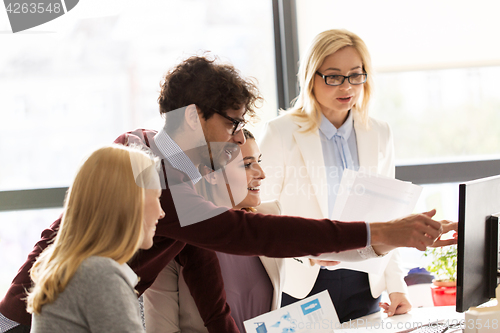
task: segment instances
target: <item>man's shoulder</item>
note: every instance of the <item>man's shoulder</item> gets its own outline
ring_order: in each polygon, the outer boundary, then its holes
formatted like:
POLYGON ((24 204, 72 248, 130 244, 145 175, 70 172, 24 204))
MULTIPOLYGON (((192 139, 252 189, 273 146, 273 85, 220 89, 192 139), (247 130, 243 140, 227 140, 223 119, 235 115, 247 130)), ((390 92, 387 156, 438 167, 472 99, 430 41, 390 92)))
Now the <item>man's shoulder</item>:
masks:
MULTIPOLYGON (((157 148, 153 149, 156 145, 153 138, 158 134, 159 131, 139 128, 122 134, 113 143, 129 146, 132 145, 143 146, 148 149, 151 149, 152 153, 159 157, 162 161, 163 170, 165 174, 160 173, 161 177, 167 176, 168 179, 168 186, 184 183, 189 183, 190 179, 188 175, 174 167, 172 165, 168 158, 165 158, 157 148)), ((164 184, 165 188, 167 184, 164 184)))
POLYGON ((139 128, 128 132, 124 133, 117 138, 114 142, 125 145, 136 144, 144 144, 150 147, 150 142, 158 132, 156 130, 152 130, 139 128))

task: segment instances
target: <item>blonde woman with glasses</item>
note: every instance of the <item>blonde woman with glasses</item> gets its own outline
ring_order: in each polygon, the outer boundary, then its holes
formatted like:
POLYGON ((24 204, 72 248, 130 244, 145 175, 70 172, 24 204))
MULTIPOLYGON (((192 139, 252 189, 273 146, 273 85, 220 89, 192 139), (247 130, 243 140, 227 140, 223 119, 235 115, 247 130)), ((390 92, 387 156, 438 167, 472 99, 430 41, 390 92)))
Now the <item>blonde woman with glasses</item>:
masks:
MULTIPOLYGON (((266 159, 262 165, 268 177, 262 192, 263 200, 278 199, 282 205, 283 214, 313 218, 331 218, 342 175, 345 169, 375 173, 390 177, 395 177, 393 141, 391 131, 387 123, 369 117, 368 108, 373 88, 371 59, 365 43, 355 34, 346 30, 328 30, 317 35, 301 61, 298 75, 300 91, 293 107, 283 115, 266 124, 260 146, 266 159)), ((327 289, 330 293, 341 322, 356 318, 378 311, 380 304, 389 315, 406 313, 412 308, 406 296, 407 289, 403 279, 403 272, 399 265, 400 255, 394 250, 383 275, 378 275, 348 270, 328 270, 328 261, 318 261, 311 267, 308 260, 286 260, 286 278, 282 305, 287 305, 305 297, 327 289), (388 291, 391 304, 379 303, 381 293, 384 289, 388 291)), ((377 249, 367 248, 329 257, 329 260, 355 261, 378 256, 377 249)))
POLYGON ((81 166, 67 195, 62 221, 54 243, 44 250, 31 269, 31 275, 34 285, 27 297, 27 311, 33 314, 31 332, 143 332, 136 293, 134 287, 137 282, 137 276, 127 264, 138 249, 147 249, 152 246, 157 222, 165 215, 159 201, 161 190, 155 161, 143 151, 118 145, 97 149, 81 166))

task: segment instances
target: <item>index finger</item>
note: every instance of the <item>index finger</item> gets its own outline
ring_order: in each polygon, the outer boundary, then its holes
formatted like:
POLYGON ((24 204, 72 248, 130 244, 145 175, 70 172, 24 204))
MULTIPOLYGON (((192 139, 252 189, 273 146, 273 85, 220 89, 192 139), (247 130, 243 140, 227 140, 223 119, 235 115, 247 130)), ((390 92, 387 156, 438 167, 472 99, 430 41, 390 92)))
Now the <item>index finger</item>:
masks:
POLYGON ((435 241, 430 247, 440 247, 452 245, 457 244, 457 240, 455 239, 449 239, 443 240, 439 239, 435 241))
POLYGON ((340 264, 340 261, 331 261, 323 260, 319 260, 318 263, 319 265, 327 267, 339 265, 337 264, 340 264))
POLYGON ((443 232, 443 227, 441 222, 433 220, 433 219, 423 214, 419 214, 420 218, 426 225, 430 226, 435 229, 441 231, 439 232, 443 232))
POLYGON ((443 227, 443 233, 446 233, 453 230, 456 231, 458 231, 458 222, 454 222, 446 220, 442 220, 441 223, 443 227))

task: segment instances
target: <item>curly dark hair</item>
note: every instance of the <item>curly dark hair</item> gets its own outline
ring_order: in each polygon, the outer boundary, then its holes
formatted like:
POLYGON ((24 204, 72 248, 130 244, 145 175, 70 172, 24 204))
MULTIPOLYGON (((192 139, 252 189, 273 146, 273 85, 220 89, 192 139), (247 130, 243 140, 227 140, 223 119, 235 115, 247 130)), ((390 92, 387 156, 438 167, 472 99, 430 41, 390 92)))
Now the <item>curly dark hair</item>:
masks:
MULTIPOLYGON (((215 113, 214 109, 218 111, 224 111, 228 109, 237 110, 245 106, 247 118, 254 118, 257 105, 262 99, 256 85, 249 79, 242 78, 233 65, 217 63, 217 57, 210 58, 205 54, 204 56, 192 56, 170 70, 165 76, 161 84, 161 92, 158 100, 160 111, 162 115, 179 108, 194 104, 201 110, 203 118, 207 120, 215 113)), ((168 131, 175 131, 183 119, 173 119, 169 117, 166 125, 168 131)))

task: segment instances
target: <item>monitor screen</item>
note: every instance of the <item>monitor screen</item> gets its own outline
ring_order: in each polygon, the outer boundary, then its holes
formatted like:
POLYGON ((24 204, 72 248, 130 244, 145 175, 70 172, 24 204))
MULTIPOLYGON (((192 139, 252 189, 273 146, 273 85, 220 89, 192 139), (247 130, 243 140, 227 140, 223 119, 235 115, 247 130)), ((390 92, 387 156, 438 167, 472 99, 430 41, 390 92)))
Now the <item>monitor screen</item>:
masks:
POLYGON ((497 285, 498 257, 498 218, 500 211, 500 176, 493 176, 460 184, 459 193, 458 257, 457 262, 457 285, 456 308, 457 312, 464 312, 472 306, 478 306, 495 296, 495 289, 497 285))

